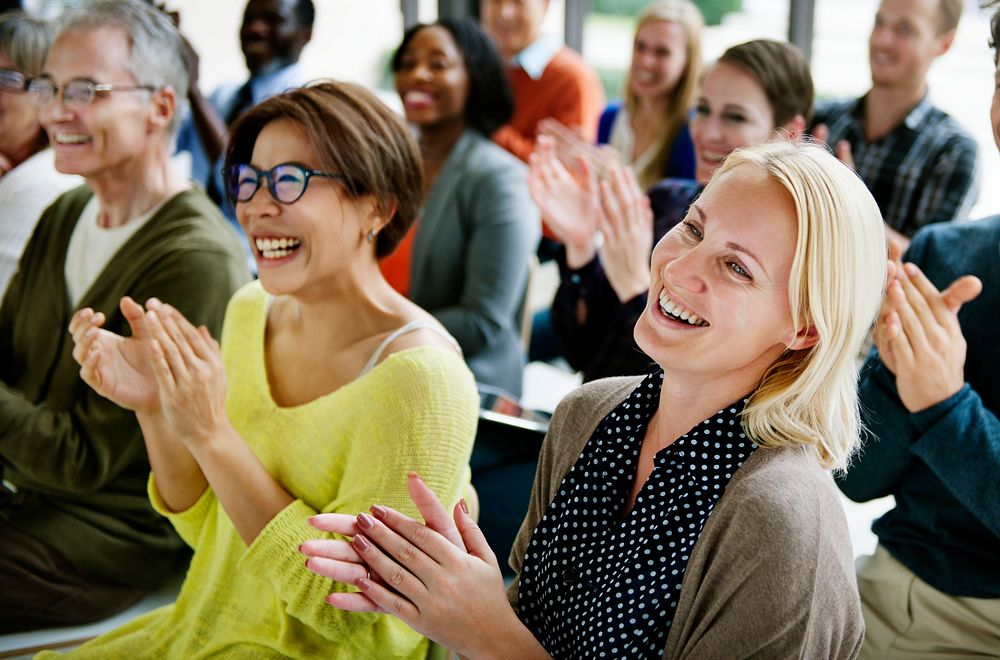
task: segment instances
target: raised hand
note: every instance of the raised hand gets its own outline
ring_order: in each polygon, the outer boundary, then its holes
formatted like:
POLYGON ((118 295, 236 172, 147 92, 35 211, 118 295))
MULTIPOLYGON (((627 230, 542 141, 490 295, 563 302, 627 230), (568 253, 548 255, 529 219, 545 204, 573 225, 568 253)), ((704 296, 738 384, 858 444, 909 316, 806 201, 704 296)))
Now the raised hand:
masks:
POLYGON ((217 436, 221 430, 230 426, 225 410, 226 380, 218 343, 212 338, 205 326, 195 327, 174 308, 155 299, 149 299, 145 319, 149 332, 152 370, 158 386, 160 406, 167 423, 192 451, 217 436))
POLYGON ((150 363, 149 340, 144 318, 143 308, 127 296, 120 300, 120 308, 132 331, 132 337, 125 338, 102 328, 106 320, 104 313, 96 313, 90 308, 81 309, 72 316, 69 330, 74 340, 73 358, 81 365, 81 378, 99 394, 124 408, 138 412, 150 412, 159 409, 159 395, 156 380, 150 363))
MULTIPOLYGON (((351 544, 355 552, 382 581, 361 577, 354 582, 366 599, 362 601, 356 594, 331 594, 326 601, 335 607, 351 611, 375 611, 394 615, 422 634, 465 656, 479 656, 485 652, 497 653, 501 648, 517 657, 546 657, 543 650, 519 621, 506 600, 502 577, 495 557, 478 527, 461 504, 454 511, 454 528, 467 549, 462 549, 446 536, 387 507, 373 506, 372 515, 360 514, 355 522, 358 530, 351 544)), ((422 500, 417 505, 436 509, 432 516, 439 517, 445 510, 418 477, 410 476, 411 496, 417 493, 422 500)))
POLYGON ((579 182, 556 156, 554 142, 551 137, 543 135, 538 138, 536 148, 529 160, 530 168, 528 178, 529 191, 540 210, 544 221, 566 248, 568 265, 572 268, 579 268, 591 261, 596 253, 596 237, 599 201, 596 179, 586 159, 577 159, 579 182))
POLYGON ((982 282, 975 276, 961 276, 942 292, 937 290, 916 265, 909 263, 904 265, 888 288, 887 301, 880 316, 876 336, 876 342, 884 365, 895 375, 898 394, 904 406, 911 412, 918 412, 943 401, 960 390, 964 383, 964 366, 966 354, 966 343, 956 316, 962 305, 975 299, 982 290, 982 282))
POLYGON ((630 169, 617 167, 611 170, 609 181, 602 181, 600 185, 600 229, 604 240, 600 249, 601 263, 609 283, 619 299, 623 303, 648 290, 650 279, 650 256, 653 240, 652 228, 653 217, 648 198, 642 191, 630 169))

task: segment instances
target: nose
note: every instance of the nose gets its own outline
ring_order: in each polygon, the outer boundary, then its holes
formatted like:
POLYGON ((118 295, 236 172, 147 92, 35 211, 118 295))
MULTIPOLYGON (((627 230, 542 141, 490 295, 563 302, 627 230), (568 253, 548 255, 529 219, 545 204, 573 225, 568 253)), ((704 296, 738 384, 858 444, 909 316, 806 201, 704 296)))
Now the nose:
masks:
POLYGON ((696 115, 693 121, 697 126, 692 126, 692 134, 697 133, 699 139, 696 141, 704 143, 718 142, 722 140, 722 134, 721 124, 718 117, 713 114, 707 115, 696 115))
POLYGON ((516 14, 516 10, 515 3, 508 0, 501 0, 499 4, 499 14, 501 18, 508 21, 513 19, 516 14))
POLYGON ((678 253, 662 267, 662 278, 665 284, 670 288, 696 294, 704 293, 707 288, 707 283, 704 277, 708 267, 702 254, 704 250, 700 249, 700 245, 678 253))
POLYGON ((48 124, 67 121, 73 117, 72 109, 64 102, 61 88, 59 89, 46 101, 42 102, 36 101, 38 112, 39 121, 44 127, 48 124))

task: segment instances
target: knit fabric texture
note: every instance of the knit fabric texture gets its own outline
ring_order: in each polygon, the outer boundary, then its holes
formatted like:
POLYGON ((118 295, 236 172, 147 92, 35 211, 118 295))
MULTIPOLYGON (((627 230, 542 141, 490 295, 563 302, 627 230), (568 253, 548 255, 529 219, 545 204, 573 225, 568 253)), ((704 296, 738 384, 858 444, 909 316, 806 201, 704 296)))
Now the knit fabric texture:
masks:
POLYGON ((297 547, 302 542, 322 535, 308 525, 307 518, 322 511, 356 514, 377 503, 417 516, 407 492, 406 473, 415 469, 446 504, 455 504, 469 481, 468 462, 477 422, 478 396, 472 376, 457 353, 435 347, 416 347, 391 354, 366 375, 328 394, 301 405, 280 408, 271 398, 265 368, 264 343, 268 296, 256 281, 241 289, 229 304, 221 347, 228 381, 227 412, 234 426, 270 473, 296 498, 263 529, 248 549, 210 488, 186 512, 168 512, 151 477, 148 490, 154 507, 169 518, 182 538, 195 550, 191 565, 177 602, 144 616, 81 647, 75 657, 124 657, 190 658, 220 655, 235 658, 288 657, 360 658, 365 657, 425 658, 429 642, 394 617, 338 611, 323 602, 330 589, 348 589, 307 571, 297 547))

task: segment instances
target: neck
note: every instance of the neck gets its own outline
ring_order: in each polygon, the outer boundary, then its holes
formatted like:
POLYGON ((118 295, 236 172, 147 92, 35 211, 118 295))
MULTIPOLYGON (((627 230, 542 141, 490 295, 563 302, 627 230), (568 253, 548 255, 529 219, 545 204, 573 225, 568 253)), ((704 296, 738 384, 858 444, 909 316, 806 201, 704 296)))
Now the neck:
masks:
POLYGON ((283 308, 283 327, 300 336, 306 345, 336 349, 352 345, 373 335, 393 329, 399 325, 400 310, 408 303, 383 279, 374 258, 346 275, 342 273, 331 281, 318 282, 302 291, 276 297, 283 308))
POLYGON ((168 150, 164 146, 151 152, 92 177, 87 177, 87 182, 98 200, 100 208, 99 222, 102 227, 118 227, 145 213, 167 198, 185 189, 187 185, 183 177, 176 173, 171 166, 168 150))
POLYGON ((658 117, 665 113, 667 106, 668 97, 663 96, 652 98, 638 96, 636 106, 636 118, 644 122, 655 122, 658 117))
POLYGON ((451 122, 420 127, 419 144, 425 176, 425 190, 429 189, 436 178, 437 173, 465 130, 466 126, 464 121, 451 122))
POLYGON ((927 92, 926 82, 922 79, 918 84, 907 86, 873 86, 865 98, 865 121, 866 137, 869 141, 882 137, 902 122, 913 107, 924 97, 927 92))

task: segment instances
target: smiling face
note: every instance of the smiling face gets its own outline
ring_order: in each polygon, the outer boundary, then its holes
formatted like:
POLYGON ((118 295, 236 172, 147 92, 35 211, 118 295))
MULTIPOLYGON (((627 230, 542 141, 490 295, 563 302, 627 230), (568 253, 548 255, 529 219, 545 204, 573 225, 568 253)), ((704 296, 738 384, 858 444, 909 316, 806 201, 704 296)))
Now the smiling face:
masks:
POLYGON ((483 28, 494 40, 504 58, 509 60, 540 37, 549 0, 481 0, 481 17, 483 28))
POLYGON ((661 239, 652 253, 650 291, 646 309, 635 326, 635 339, 644 352, 670 372, 708 383, 723 378, 745 392, 757 383, 767 368, 796 340, 789 300, 789 279, 794 256, 797 230, 795 208, 789 193, 756 165, 742 164, 714 179, 689 211, 685 219, 661 239))
POLYGON ((429 26, 418 31, 407 44, 399 59, 399 66, 395 73, 395 86, 402 100, 407 121, 418 126, 425 127, 454 122, 464 122, 465 109, 469 94, 469 78, 463 58, 452 36, 445 28, 438 26, 429 26))
POLYGON ((296 0, 248 0, 240 30, 240 40, 247 67, 253 73, 259 72, 273 63, 284 65, 298 61, 302 49, 311 37, 311 28, 300 25, 295 12, 296 0))
POLYGON ((869 53, 872 82, 876 87, 907 87, 922 86, 929 68, 936 57, 944 53, 950 45, 954 31, 940 33, 941 23, 939 0, 883 0, 878 8, 869 41, 869 53))
POLYGON ((680 24, 670 21, 648 21, 638 29, 635 36, 630 71, 630 81, 631 89, 637 96, 650 100, 662 100, 672 94, 684 73, 687 63, 687 37, 683 28, 680 24))
MULTIPOLYGON (((252 247, 262 286, 274 295, 326 290, 359 259, 367 258, 374 262, 374 249, 364 250, 362 245, 367 228, 363 228, 359 205, 342 193, 336 180, 312 176, 303 195, 292 204, 280 204, 272 198, 266 185, 262 185, 248 202, 236 204, 236 215, 252 247)), ((255 142, 250 164, 265 172, 283 163, 296 163, 307 169, 324 170, 305 132, 298 124, 285 119, 269 122, 260 132, 255 142)))
POLYGON ((71 30, 60 35, 51 48, 43 72, 60 88, 54 99, 40 108, 38 117, 49 136, 55 155, 55 166, 61 172, 90 178, 103 176, 122 177, 152 150, 162 148, 164 140, 164 130, 156 130, 152 122, 155 113, 148 91, 123 91, 97 94, 91 104, 81 106, 62 103, 62 88, 69 80, 84 78, 99 84, 133 86, 138 83, 121 65, 129 56, 130 47, 125 32, 113 27, 102 27, 90 30, 71 30))
MULTIPOLYGON (((31 154, 33 147, 38 144, 42 129, 39 122, 37 108, 28 94, 9 91, 0 88, 0 155, 19 162, 31 154)), ((7 53, 0 51, 0 69, 18 70, 7 53)))
POLYGON ((696 103, 694 116, 689 124, 696 157, 696 177, 699 182, 707 182, 729 153, 740 147, 762 143, 770 138, 775 128, 773 110, 764 90, 756 79, 740 67, 724 62, 717 62, 706 74, 696 103))

